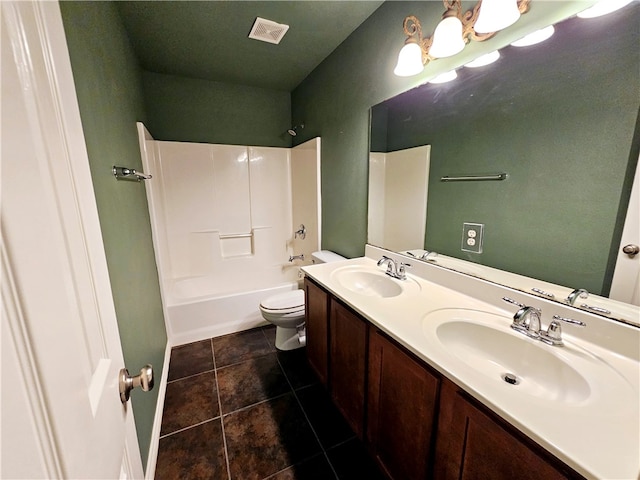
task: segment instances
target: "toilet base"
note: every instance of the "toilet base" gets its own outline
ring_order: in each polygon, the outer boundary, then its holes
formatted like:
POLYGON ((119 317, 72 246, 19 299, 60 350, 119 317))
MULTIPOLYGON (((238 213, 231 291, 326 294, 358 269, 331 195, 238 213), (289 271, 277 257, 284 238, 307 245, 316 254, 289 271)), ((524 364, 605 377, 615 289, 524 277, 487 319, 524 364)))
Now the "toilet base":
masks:
POLYGON ((278 326, 276 328, 276 334, 275 345, 277 349, 286 351, 301 348, 305 345, 300 342, 300 341, 297 329, 296 327, 290 328, 278 326))

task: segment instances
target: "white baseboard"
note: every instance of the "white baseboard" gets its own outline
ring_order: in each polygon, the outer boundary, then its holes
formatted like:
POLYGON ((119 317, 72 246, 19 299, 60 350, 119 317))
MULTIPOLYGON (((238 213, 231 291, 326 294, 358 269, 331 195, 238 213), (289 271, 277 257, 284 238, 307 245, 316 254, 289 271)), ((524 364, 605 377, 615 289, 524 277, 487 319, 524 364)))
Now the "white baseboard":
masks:
POLYGON ((170 358, 171 354, 171 343, 167 342, 161 378, 158 387, 158 396, 153 425, 149 451, 145 474, 145 480, 154 480, 155 474, 162 420, 164 403, 166 391, 170 358))

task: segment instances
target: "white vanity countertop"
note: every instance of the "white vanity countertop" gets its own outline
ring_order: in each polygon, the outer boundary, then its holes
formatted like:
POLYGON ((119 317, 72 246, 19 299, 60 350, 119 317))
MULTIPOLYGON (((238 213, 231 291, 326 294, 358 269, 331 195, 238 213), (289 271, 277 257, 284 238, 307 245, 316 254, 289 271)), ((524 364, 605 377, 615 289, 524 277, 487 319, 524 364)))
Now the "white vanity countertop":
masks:
MULTIPOLYGON (((423 262, 414 262, 405 293, 389 298, 361 294, 344 287, 337 279, 335 272, 346 268, 381 269, 376 262, 383 254, 394 258, 393 252, 367 246, 367 257, 304 267, 304 272, 379 328, 574 469, 588 478, 611 479, 639 479, 640 469, 640 329, 570 308, 459 273, 445 270, 423 262), (434 316, 425 318, 429 313, 444 309, 463 309, 486 312, 482 318, 509 335, 514 335, 541 348, 554 349, 552 353, 571 362, 571 367, 590 379, 588 387, 567 400, 526 393, 505 382, 496 375, 486 375, 461 361, 437 340, 428 324, 434 316), (554 314, 585 321, 586 327, 563 326, 564 347, 552 347, 513 331, 510 327, 513 315, 519 308, 502 301, 504 295, 542 310, 542 324, 545 329, 554 314)), ((400 261, 407 261, 407 257, 395 256, 400 261)))

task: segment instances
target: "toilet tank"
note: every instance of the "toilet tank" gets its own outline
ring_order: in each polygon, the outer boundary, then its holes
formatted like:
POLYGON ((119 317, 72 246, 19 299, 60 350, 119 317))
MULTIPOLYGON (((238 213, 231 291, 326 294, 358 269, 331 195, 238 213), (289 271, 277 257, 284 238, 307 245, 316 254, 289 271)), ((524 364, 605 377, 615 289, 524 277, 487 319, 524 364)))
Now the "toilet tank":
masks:
POLYGON ((343 260, 346 260, 346 258, 334 252, 327 250, 317 251, 312 253, 312 263, 316 264, 326 263, 343 260))

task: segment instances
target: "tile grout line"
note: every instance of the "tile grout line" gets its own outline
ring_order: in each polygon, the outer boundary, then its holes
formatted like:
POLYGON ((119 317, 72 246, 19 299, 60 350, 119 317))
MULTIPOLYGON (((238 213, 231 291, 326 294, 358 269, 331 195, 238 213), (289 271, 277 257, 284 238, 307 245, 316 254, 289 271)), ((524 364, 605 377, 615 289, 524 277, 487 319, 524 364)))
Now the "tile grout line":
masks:
POLYGON ((336 479, 339 480, 338 474, 337 473, 327 454, 326 450, 320 439, 301 402, 284 368, 283 367, 279 357, 277 357, 278 363, 284 375, 287 382, 288 383, 297 402, 319 446, 336 479))
POLYGON ((288 395, 293 392, 284 392, 284 393, 265 399, 259 401, 236 409, 232 411, 224 413, 221 412, 221 417, 225 417, 241 412, 245 411, 264 403, 267 403, 273 400, 279 399, 288 395))
POLYGON ((223 369, 230 367, 235 366, 236 366, 245 362, 261 358, 269 355, 273 355, 277 353, 276 351, 271 351, 264 354, 250 357, 248 358, 242 359, 233 363, 226 364, 216 368, 223 369))
POLYGON ((215 368, 215 362, 214 364, 214 368, 209 370, 207 370, 193 374, 167 381, 167 385, 180 381, 187 379, 191 379, 192 378, 203 374, 208 373, 214 372, 215 368))
POLYGON ((217 372, 215 355, 213 343, 213 338, 211 338, 210 341, 214 369, 214 373, 216 385, 216 394, 217 396, 220 415, 221 428, 222 434, 224 451, 226 467, 227 467, 228 479, 231 480, 231 474, 229 458, 224 422, 222 405, 220 396, 220 392, 217 372))
POLYGON ((308 461, 317 457, 324 456, 322 452, 320 452, 307 457, 294 464, 288 466, 280 470, 261 479, 262 480, 268 480, 274 478, 279 474, 297 465, 300 465, 308 461))
POLYGON ((188 430, 202 425, 208 423, 217 419, 221 419, 221 415, 215 417, 207 419, 195 424, 191 425, 185 427, 169 433, 163 435, 159 437, 159 439, 163 439, 188 430))

